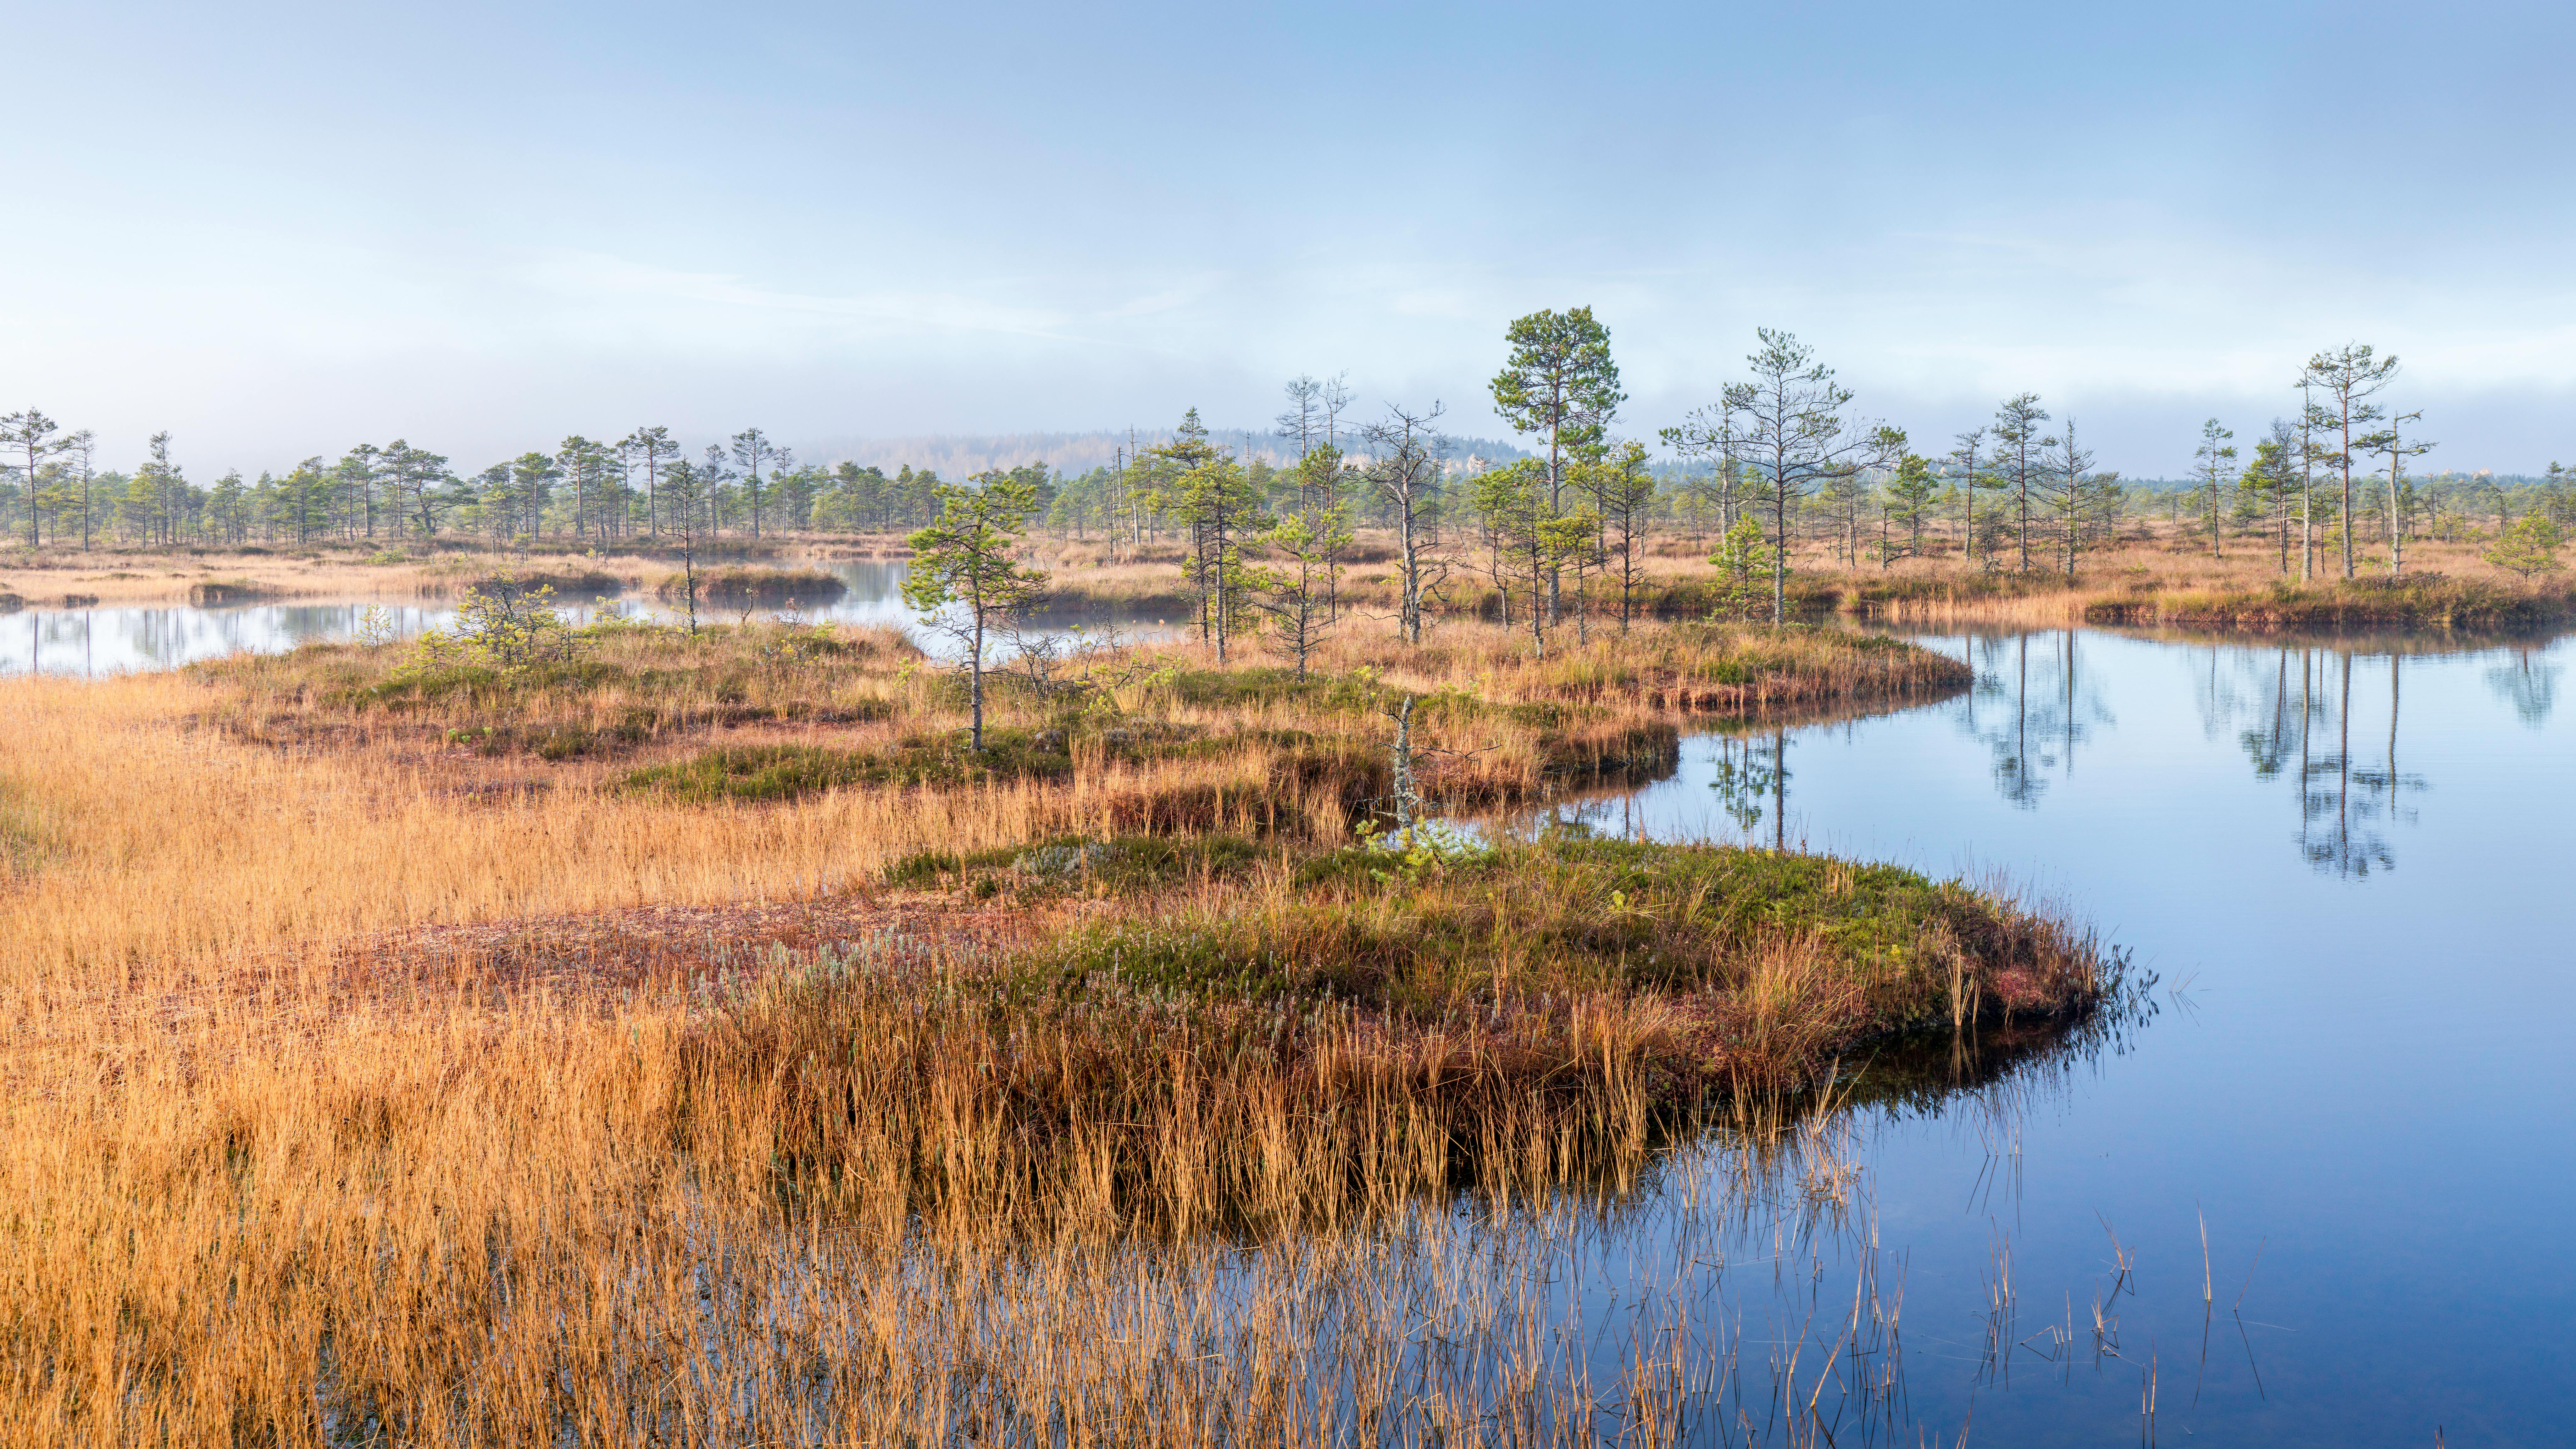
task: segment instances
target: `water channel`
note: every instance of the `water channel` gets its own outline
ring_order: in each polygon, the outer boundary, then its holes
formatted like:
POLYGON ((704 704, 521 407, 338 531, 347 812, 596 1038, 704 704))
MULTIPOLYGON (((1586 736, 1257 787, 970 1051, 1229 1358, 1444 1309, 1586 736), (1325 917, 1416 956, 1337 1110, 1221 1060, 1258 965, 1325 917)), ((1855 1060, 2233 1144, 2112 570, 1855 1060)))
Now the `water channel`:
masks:
MULTIPOLYGON (((1845 722, 1687 738, 1678 772, 1639 790, 1562 803, 1559 822, 1606 834, 1787 844, 2011 883, 2096 925, 2156 979, 2149 1016, 2036 1080, 1854 1108, 1857 1230, 1836 1252, 1903 1292, 1900 1409, 1846 1420, 1838 1442, 2131 1443, 2431 1445, 2533 1445, 2576 1440, 2576 1251, 2565 1226, 2576 1199, 2576 977, 2569 972, 2570 806, 2576 804, 2576 707, 2560 708, 2574 637, 2469 642, 2447 636, 2191 639, 2079 630, 1953 634, 1920 640, 1975 666, 1975 688, 1946 702, 1845 722), (2094 1333, 2093 1306, 2113 1283, 2114 1352, 2094 1333), (2014 1308, 1998 1332, 1997 1284, 2008 1270, 2014 1308)), ((0 669, 101 674, 349 634, 365 601, 210 608, 97 608, 0 618, 0 669)), ((1652 1214, 1589 1242, 1581 1272, 1609 1283, 1588 1310, 1616 1318, 1620 1275, 1671 1255, 1652 1214)), ((819 617, 901 623, 895 565, 842 565, 852 593, 819 617)), ((1814 1325, 1735 1302, 1746 1350, 1781 1349, 1814 1325)), ((1757 1264, 1774 1223, 1726 1249, 1735 1275, 1757 1264)), ((406 633, 440 621, 442 612, 389 602, 406 633)))

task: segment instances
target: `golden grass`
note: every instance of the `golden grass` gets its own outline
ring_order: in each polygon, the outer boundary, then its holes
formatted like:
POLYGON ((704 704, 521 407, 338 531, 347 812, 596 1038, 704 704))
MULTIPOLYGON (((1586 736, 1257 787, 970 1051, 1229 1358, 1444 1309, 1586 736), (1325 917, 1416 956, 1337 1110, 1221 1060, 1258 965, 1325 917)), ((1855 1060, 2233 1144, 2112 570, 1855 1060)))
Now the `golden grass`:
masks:
POLYGON ((991 752, 967 754, 963 682, 886 629, 753 624, 705 628, 693 637, 668 628, 613 626, 591 632, 571 659, 520 670, 418 665, 410 646, 310 646, 284 656, 243 656, 193 671, 211 685, 199 715, 236 736, 281 748, 364 749, 385 766, 446 774, 450 788, 500 795, 531 790, 606 789, 623 780, 706 780, 708 770, 762 773, 753 796, 774 799, 833 780, 1050 782, 1024 809, 1056 826, 1221 828, 1257 820, 1329 838, 1389 788, 1387 707, 1406 694, 1423 699, 1414 742, 1427 753, 1422 786, 1433 799, 1499 803, 1671 768, 1682 712, 1753 713, 1908 702, 1965 687, 1966 671, 1952 660, 1893 641, 1834 631, 1652 624, 1561 646, 1541 661, 1511 632, 1475 624, 1444 625, 1422 649, 1353 626, 1328 639, 1305 682, 1259 651, 1238 650, 1225 664, 1190 642, 1103 652, 1062 673, 1050 695, 1005 675, 988 700, 991 752))
POLYGON ((58 606, 67 595, 106 604, 184 603, 210 585, 229 586, 229 597, 209 602, 239 602, 261 598, 404 599, 447 596, 474 579, 505 570, 561 576, 605 573, 625 585, 668 567, 657 560, 623 555, 605 558, 566 552, 540 552, 528 558, 479 552, 416 553, 391 544, 384 551, 280 548, 253 552, 155 550, 129 553, 54 553, 0 556, 0 593, 16 595, 32 606, 58 606))
MULTIPOLYGON (((2230 538, 2221 557, 2211 558, 2204 537, 2165 523, 2142 523, 2119 543, 2082 552, 2073 580, 2054 570, 2035 545, 2032 570, 2020 572, 2004 552, 2002 570, 1964 566, 1952 542, 1931 557, 1849 567, 1827 543, 1801 542, 1791 550, 1790 607, 1806 614, 1837 611, 1935 626, 1970 623, 2051 626, 2087 622, 2205 622, 2272 628, 2288 625, 2404 621, 2476 625, 2525 612, 2561 617, 2573 608, 2565 576, 2524 580, 2483 560, 2487 539, 2413 540, 2407 544, 2407 576, 2441 576, 2451 597, 2422 600, 2375 585, 2386 573, 2385 544, 2358 552, 2359 589, 2341 584, 2339 559, 2320 550, 2313 581, 2302 587, 2283 573, 2271 539, 2230 538)), ((1037 562, 1055 567, 1058 591, 1069 602, 1183 619, 1195 608, 1183 590, 1176 557, 1127 558, 1112 548, 1047 542, 1030 549, 1037 562)), ((1699 541, 1658 535, 1643 548, 1636 605, 1650 616, 1704 616, 1719 579, 1699 541)), ((1398 585, 1382 537, 1362 529, 1340 587, 1346 605, 1380 613, 1392 610, 1398 585)), ((1499 607, 1491 587, 1470 571, 1454 574, 1442 604, 1451 616, 1492 618, 1499 607)), ((1616 585, 1596 577, 1585 584, 1592 628, 1616 627, 1616 585)), ((1574 634, 1571 617, 1559 632, 1574 634)))
MULTIPOLYGON (((1607 990, 1556 1003, 1539 1039, 1463 1015, 1121 986, 1038 994, 1020 957, 864 920, 886 867, 930 844, 962 851, 1115 827, 1118 802, 1161 791, 1283 788, 1267 746, 960 787, 834 790, 766 807, 686 806, 618 786, 618 767, 447 744, 462 721, 599 719, 650 703, 687 745, 716 731, 874 739, 894 720, 721 719, 713 711, 867 695, 951 723, 949 689, 888 640, 844 655, 780 649, 797 631, 753 628, 704 640, 707 657, 656 685, 632 676, 383 707, 346 694, 383 674, 363 648, 93 684, 37 678, 0 682, 0 826, 10 870, 0 902, 0 1445, 988 1442, 1007 1433, 1098 1444, 1420 1442, 1438 1432, 1546 1444, 1677 1422, 1682 1384, 1722 1377, 1733 1343, 1675 1332, 1700 1269, 1680 1246, 1655 1291, 1662 1354, 1600 1384, 1549 1346, 1547 1264, 1581 1204, 1620 1203, 1674 1147, 1651 1060, 1706 1024, 1668 995, 1607 990), (848 943, 777 956, 678 942, 669 971, 525 973, 503 959, 560 954, 542 935, 400 939, 428 927, 760 900, 857 906, 848 943), (1561 1059, 1544 1092, 1507 1051, 1535 1039, 1561 1059), (1442 1203, 1463 1185, 1491 1205, 1473 1234, 1442 1203), (1432 1371, 1426 1324, 1450 1346, 1432 1371)), ((1386 674, 1397 685, 1630 717, 1690 655, 1578 653, 1541 667, 1466 633, 1386 674)), ((1847 981, 1810 942, 1768 937, 1740 949, 1741 1049, 1766 1060, 1811 1061, 1847 981)), ((1369 720, 1289 691, 1226 704, 1182 686, 1213 665, 1185 650, 1107 687, 1119 709, 1217 729, 1369 720)), ((1280 921, 1310 893, 1280 867, 1181 910, 1280 921)), ((1777 1122, 1736 1139, 1750 1166, 1805 1141, 1777 1122)), ((1339 795, 1290 799, 1318 835, 1347 828, 1339 795)), ((1835 677, 1821 652, 1802 664, 1855 690, 1885 689, 1881 662, 1835 677)), ((1019 903, 1007 909, 1027 929, 1099 907, 1019 903)), ((1512 719, 1460 711, 1462 748, 1512 719)), ((1356 673, 1369 647, 1353 639, 1333 666, 1356 673)))
POLYGON ((425 922, 460 922, 631 905, 784 898, 839 889, 928 838, 988 844, 1029 836, 1034 791, 1013 786, 961 792, 840 793, 789 811, 688 811, 578 785, 531 797, 460 790, 431 763, 388 763, 367 750, 292 752, 244 748, 211 731, 174 727, 210 702, 204 685, 156 674, 104 685, 22 678, 0 688, 0 728, 11 742, 8 770, 29 844, 0 909, 13 1017, 45 991, 87 992, 108 981, 149 987, 161 973, 272 946, 425 922))

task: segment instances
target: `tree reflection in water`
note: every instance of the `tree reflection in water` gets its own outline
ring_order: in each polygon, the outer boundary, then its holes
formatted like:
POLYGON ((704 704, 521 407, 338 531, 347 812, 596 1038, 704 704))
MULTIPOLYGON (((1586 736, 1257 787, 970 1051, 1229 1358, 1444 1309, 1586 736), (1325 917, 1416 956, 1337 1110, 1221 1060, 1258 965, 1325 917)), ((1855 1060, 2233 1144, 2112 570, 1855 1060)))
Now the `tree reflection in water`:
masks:
POLYGON ((2487 682, 2500 698, 2510 705, 2522 722, 2536 729, 2545 724, 2555 706, 2558 678, 2563 666, 2539 661, 2540 650, 2528 647, 2512 649, 2512 662, 2489 669, 2485 676, 2487 682))
POLYGON ((2116 727, 2116 719, 2096 688, 2083 678, 2077 631, 2063 630, 2040 636, 2030 633, 1974 639, 1970 645, 1979 678, 1961 717, 1961 728, 1988 748, 1997 791, 2018 808, 2035 809, 2049 785, 2043 771, 2073 774, 2079 744, 2091 741, 2096 726, 2116 727))
MULTIPOLYGON (((1893 711, 1939 710, 1977 748, 1996 794, 2017 810, 2035 811, 2093 755, 2121 725, 2110 699, 2115 688, 2130 689, 2129 708, 2148 710, 2147 731, 2163 729, 2127 642, 2152 642, 2179 654, 2180 673, 2152 675, 2157 694, 2186 689, 2204 738, 2239 751, 2257 781, 2287 784, 2297 818, 2285 838, 2315 870, 2358 881, 2395 868, 2397 835, 2419 822, 2415 798, 2431 787, 2423 773, 2406 768, 2405 704, 2410 663, 2471 653, 2505 661, 2484 669, 2487 685, 2524 723, 2537 727, 2551 717, 2561 670, 2545 644, 2476 641, 2435 633, 2225 640, 2160 631, 2145 638, 2070 629, 1952 636, 1926 642, 1965 659, 1976 670, 1973 687, 1948 703, 1893 711)), ((1792 776, 1785 759, 1792 739, 1816 745, 1882 712, 1866 711, 1829 719, 1788 717, 1736 721, 1711 729, 1689 753, 1707 763, 1706 785, 1724 819, 1748 842, 1787 847, 1792 776)), ((1642 792, 1625 790, 1558 802, 1553 814, 1628 836, 1647 827, 1630 815, 1642 792)))

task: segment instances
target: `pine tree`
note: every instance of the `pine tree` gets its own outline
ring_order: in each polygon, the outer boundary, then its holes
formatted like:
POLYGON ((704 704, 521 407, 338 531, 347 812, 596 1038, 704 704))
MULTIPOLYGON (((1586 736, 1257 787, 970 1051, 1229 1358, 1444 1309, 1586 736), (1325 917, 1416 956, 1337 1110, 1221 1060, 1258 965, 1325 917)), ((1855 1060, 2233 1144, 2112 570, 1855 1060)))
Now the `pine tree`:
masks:
POLYGON ((2430 451, 2436 445, 2429 441, 2408 441, 2402 435, 2404 425, 2420 421, 2422 414, 2418 411, 2389 419, 2391 426, 2356 440, 2356 446, 2388 458, 2389 480, 2386 498, 2387 533, 2391 548, 2390 576, 2403 576, 2405 491, 2403 467, 2406 460, 2430 451))
POLYGON ((2536 510, 2527 513, 2504 528, 2494 544, 2482 555, 2487 562, 2528 579, 2536 574, 2553 572, 2562 567, 2557 555, 2565 540, 2565 533, 2547 512, 2536 510))
POLYGON ((2199 445, 2195 452, 2194 476, 2198 479, 2198 501, 2206 521, 2213 558, 2221 556, 2223 517, 2222 495, 2225 485, 2234 479, 2238 450, 2228 443, 2235 435, 2214 417, 2205 421, 2199 445))
POLYGON ((984 746, 984 655, 990 634, 1023 614, 1041 594, 1047 576, 1021 568, 1013 558, 1019 539, 1038 504, 1032 487, 997 472, 973 480, 981 486, 938 486, 938 521, 912 534, 908 542, 915 553, 901 587, 907 603, 922 614, 924 625, 952 635, 962 645, 970 683, 971 748, 980 753, 984 746))
POLYGON ((1152 506, 1189 530, 1191 543, 1183 564, 1184 577, 1199 596, 1201 640, 1215 647, 1220 662, 1227 658, 1232 634, 1246 607, 1245 588, 1248 581, 1243 551, 1247 538, 1269 525, 1241 462, 1218 449, 1210 440, 1196 408, 1188 409, 1171 442, 1149 450, 1152 482, 1144 485, 1152 506))
POLYGON ((1630 440, 1613 452, 1581 462, 1577 476, 1581 491, 1589 500, 1597 522, 1596 550, 1603 559, 1604 571, 1614 574, 1619 584, 1619 620, 1621 632, 1629 631, 1639 570, 1639 546, 1647 528, 1658 485, 1647 465, 1647 453, 1643 444, 1630 440))
MULTIPOLYGON (((1626 400, 1605 327, 1595 320, 1589 306, 1563 312, 1543 311, 1516 319, 1506 330, 1511 352, 1490 385, 1496 410, 1517 433, 1547 437, 1544 501, 1550 515, 1562 515, 1569 454, 1601 443, 1620 403, 1626 400)), ((1559 611, 1559 580, 1552 572, 1547 585, 1547 605, 1552 621, 1559 611)))
POLYGON ((1984 425, 1956 434, 1954 450, 1946 457, 1951 475, 1963 498, 1963 562, 1974 564, 1978 555, 1976 492, 1984 475, 1982 444, 1988 430, 1984 425))
POLYGON ((511 531, 533 539, 542 533, 545 513, 550 503, 552 484, 563 475, 552 457, 543 452, 531 451, 523 454, 511 464, 514 507, 523 511, 520 519, 514 522, 511 531))
POLYGON ((2096 456, 2078 445, 2075 421, 2070 417, 2065 422, 2054 452, 2048 456, 2043 475, 2047 495, 2058 522, 2064 577, 2075 577, 2077 556, 2083 544, 2086 514, 2096 494, 2096 480, 2091 470, 2096 456))
POLYGON ((1444 583, 1449 565, 1435 559, 1444 502, 1444 460, 1452 445, 1435 427, 1442 408, 1437 403, 1418 413, 1390 403, 1386 418, 1362 430, 1373 457, 1364 477, 1381 515, 1396 534, 1399 591, 1398 632, 1410 645, 1421 643, 1426 599, 1444 583))
POLYGON ((2016 508, 2019 570, 2030 571, 2031 502, 2034 487, 2045 467, 2045 451, 2058 443, 2055 438, 2042 435, 2041 426, 2051 415, 2040 406, 2037 394, 2023 393, 2006 400, 1998 409, 1993 429, 1997 445, 1996 468, 2013 493, 2016 508))
POLYGON ((2308 421, 2313 430, 2328 434, 2341 444, 2333 453, 2319 455, 2341 478, 2341 544, 2343 577, 2354 578, 2352 523, 2355 507, 2354 482, 2356 431, 2385 416, 2384 409, 2368 400, 2390 382, 2399 366, 2396 356, 2379 357, 2367 344, 2348 343, 2340 348, 2314 354, 2302 372, 2302 386, 2324 396, 2325 401, 2311 405, 2308 421))
MULTIPOLYGON (((1351 533, 1336 509, 1306 508, 1282 513, 1257 540, 1280 560, 1273 568, 1247 572, 1246 583, 1253 590, 1254 607, 1270 621, 1273 651, 1292 662, 1301 683, 1308 677, 1309 660, 1331 626, 1329 591, 1336 553, 1350 543, 1351 533)), ((1320 448, 1309 457, 1334 450, 1320 448)))
POLYGON ((1529 615, 1535 656, 1545 658, 1546 632, 1553 613, 1542 601, 1557 584, 1563 566, 1591 545, 1599 520, 1587 510, 1563 514, 1549 497, 1550 481, 1547 466, 1535 460, 1521 460, 1479 474, 1471 488, 1471 502, 1494 541, 1497 583, 1505 592, 1505 613, 1508 618, 1510 592, 1517 588, 1530 599, 1529 615))
POLYGON ((18 472, 28 503, 28 541, 31 548, 40 546, 39 511, 35 503, 45 462, 68 450, 71 440, 55 437, 61 426, 39 410, 32 408, 0 417, 0 448, 16 456, 10 467, 18 472))
POLYGON ((1906 530, 1907 541, 1901 552, 1883 540, 1881 551, 1882 568, 1895 557, 1920 557, 1923 552, 1923 531, 1940 488, 1932 461, 1909 451, 1900 460, 1894 474, 1885 487, 1884 518, 1906 530))
POLYGON ((1742 621, 1757 617, 1765 602, 1766 584, 1774 566, 1770 550, 1765 547, 1759 522, 1748 515, 1727 531, 1708 559, 1721 576, 1712 610, 1712 618, 1742 621))
POLYGON ((1817 483, 1847 469, 1891 465, 1884 430, 1857 426, 1843 414, 1853 395, 1834 381, 1832 370, 1815 361, 1813 352, 1789 333, 1758 328, 1759 349, 1748 357, 1754 378, 1726 388, 1723 405, 1738 454, 1767 492, 1773 524, 1772 573, 1772 621, 1785 622, 1785 584, 1790 517, 1817 483))

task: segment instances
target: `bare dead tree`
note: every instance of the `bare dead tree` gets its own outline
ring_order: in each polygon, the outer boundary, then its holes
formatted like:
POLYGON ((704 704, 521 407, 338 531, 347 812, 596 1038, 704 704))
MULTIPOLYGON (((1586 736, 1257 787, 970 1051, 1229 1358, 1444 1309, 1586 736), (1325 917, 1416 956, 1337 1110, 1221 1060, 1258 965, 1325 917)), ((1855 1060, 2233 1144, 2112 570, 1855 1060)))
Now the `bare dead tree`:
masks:
POLYGON ((1435 426, 1445 409, 1437 401, 1426 410, 1412 411, 1390 403, 1386 418, 1361 429, 1373 457, 1364 477, 1396 531, 1401 591, 1397 619, 1400 636, 1409 644, 1421 643, 1425 599, 1446 580, 1450 565, 1437 556, 1445 460, 1453 445, 1435 426))

